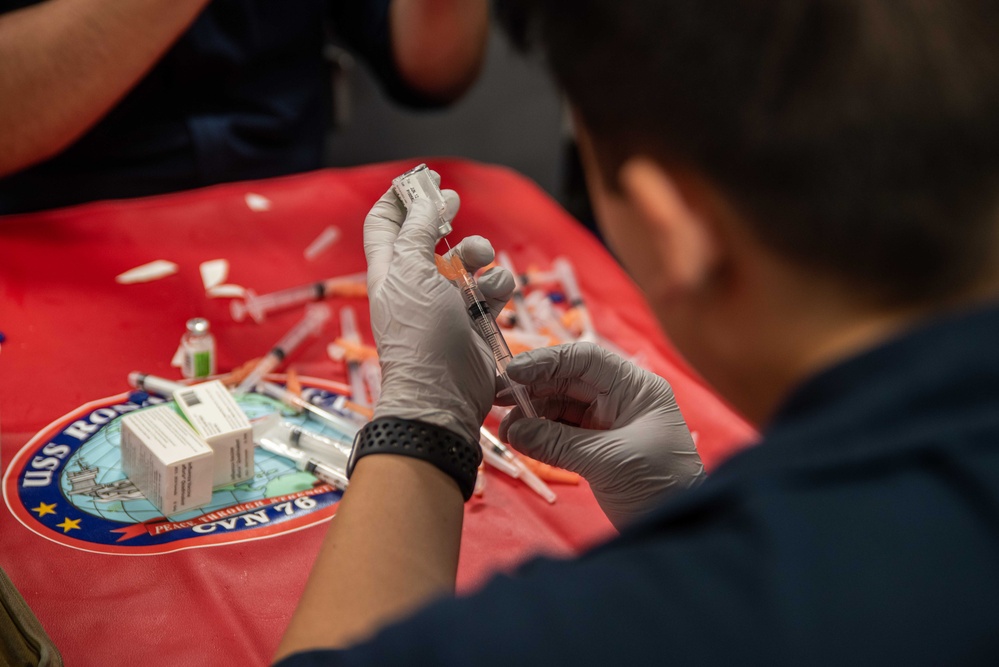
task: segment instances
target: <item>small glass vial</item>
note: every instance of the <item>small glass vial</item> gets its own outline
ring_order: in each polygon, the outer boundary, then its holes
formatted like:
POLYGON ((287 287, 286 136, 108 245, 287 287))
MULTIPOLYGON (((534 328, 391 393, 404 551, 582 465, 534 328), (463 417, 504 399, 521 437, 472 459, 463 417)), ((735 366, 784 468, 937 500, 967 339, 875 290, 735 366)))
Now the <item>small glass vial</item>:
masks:
POLYGON ((215 361, 216 353, 215 339, 209 331, 210 326, 208 321, 203 318, 192 318, 186 322, 187 331, 182 337, 181 342, 182 360, 181 371, 184 378, 200 378, 214 375, 216 371, 216 365, 215 361))

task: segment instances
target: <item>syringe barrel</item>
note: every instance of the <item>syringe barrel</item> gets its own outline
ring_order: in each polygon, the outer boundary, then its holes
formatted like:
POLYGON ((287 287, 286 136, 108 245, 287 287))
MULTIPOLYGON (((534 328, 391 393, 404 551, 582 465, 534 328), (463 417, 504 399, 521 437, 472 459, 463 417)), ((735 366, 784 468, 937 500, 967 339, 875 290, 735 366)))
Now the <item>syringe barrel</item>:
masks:
POLYGON ((582 294, 577 281, 574 269, 568 259, 560 257, 553 261, 553 267, 559 277, 571 305, 578 306, 583 304, 582 294))
POLYGON ((519 478, 521 475, 521 469, 515 464, 507 460, 484 441, 480 441, 480 447, 483 454, 483 458, 488 464, 501 471, 513 478, 519 478))
POLYGON ((254 443, 258 446, 267 451, 291 460, 297 463, 306 459, 306 454, 303 450, 293 447, 281 438, 280 434, 276 432, 272 429, 260 434, 254 433, 254 443))
POLYGON ((291 445, 315 454, 324 461, 345 466, 350 453, 352 442, 338 439, 315 433, 309 430, 287 421, 281 421, 276 428, 291 445))
POLYGON ((283 309, 318 300, 322 298, 325 290, 322 282, 298 286, 262 295, 247 296, 247 306, 252 316, 255 309, 263 315, 283 309), (251 298, 254 305, 251 307, 251 298))
POLYGON ((513 357, 500 329, 485 300, 484 296, 473 279, 465 273, 464 284, 459 287, 469 313, 492 352, 497 370, 497 374, 501 376, 509 386, 518 405, 526 417, 538 417, 530 401, 529 395, 525 387, 509 379, 506 375, 506 369, 513 357))
POLYGON ((275 414, 255 424, 253 437, 256 444, 266 450, 294 461, 299 469, 311 472, 324 481, 332 482, 319 473, 323 473, 337 480, 347 480, 343 471, 348 457, 339 448, 335 449, 328 439, 308 431, 292 423, 280 420, 275 414), (319 441, 323 442, 323 450, 317 457, 311 456, 309 450, 319 441))
POLYGON ((341 336, 346 340, 352 343, 360 344, 361 340, 357 323, 356 313, 352 307, 345 306, 340 309, 340 316, 341 336))
POLYGON ((300 469, 313 475, 318 479, 330 485, 339 490, 344 491, 348 487, 349 483, 345 473, 334 467, 313 459, 307 459, 297 467, 300 469))
POLYGON ((528 392, 525 386, 511 380, 504 374, 503 376, 509 386, 515 400, 518 406, 521 410, 524 416, 528 418, 538 418, 538 415, 534 409, 528 392))
POLYGON ((320 422, 340 435, 348 441, 352 441, 360 427, 347 419, 323 409, 292 393, 282 386, 261 380, 255 387, 259 392, 294 408, 299 412, 303 410, 307 412, 309 417, 320 422))
POLYGON ((331 316, 329 307, 325 304, 312 304, 307 307, 305 317, 291 329, 285 335, 274 347, 272 351, 278 356, 283 358, 291 354, 302 342, 306 338, 317 333, 331 316))
POLYGON ((495 360, 498 374, 503 374, 507 365, 512 358, 512 354, 496 322, 495 318, 490 311, 484 296, 472 278, 466 275, 464 284, 459 284, 459 288, 471 319, 482 335, 485 341, 489 345, 495 360))
POLYGON ((305 408, 306 401, 283 387, 267 381, 259 381, 254 388, 257 392, 280 401, 287 406, 293 408, 296 413, 301 413, 305 408))
POLYGON ((500 251, 496 257, 500 266, 509 272, 514 277, 515 285, 515 290, 512 296, 513 305, 516 313, 518 326, 526 332, 530 334, 534 334, 538 331, 529 312, 524 300, 522 279, 516 272, 515 268, 508 254, 504 251, 500 251))
POLYGON ((130 372, 128 376, 128 381, 131 386, 144 391, 164 397, 171 397, 175 391, 185 388, 186 385, 157 376, 145 374, 138 372, 130 372))
POLYGON ((380 397, 381 389, 381 369, 377 360, 370 359, 361 362, 361 375, 363 376, 364 382, 371 396, 372 403, 376 403, 380 397))
POLYGON ((247 377, 236 387, 236 391, 240 393, 246 393, 252 391, 263 378, 275 368, 280 362, 282 357, 273 353, 273 351, 262 358, 247 377))
POLYGON ((344 285, 348 285, 360 283, 365 283, 367 276, 367 272, 357 272, 357 273, 338 276, 326 279, 320 282, 323 288, 324 295, 344 285))
POLYGON ((360 428, 359 425, 345 418, 313 405, 308 402, 305 407, 311 417, 337 432, 342 434, 352 439, 360 428))

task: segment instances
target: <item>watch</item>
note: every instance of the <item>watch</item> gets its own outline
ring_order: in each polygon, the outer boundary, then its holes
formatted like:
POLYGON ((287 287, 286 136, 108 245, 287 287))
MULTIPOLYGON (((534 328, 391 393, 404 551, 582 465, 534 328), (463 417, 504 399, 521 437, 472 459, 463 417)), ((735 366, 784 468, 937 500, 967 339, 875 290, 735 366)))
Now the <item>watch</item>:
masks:
POLYGON ((368 423, 356 434, 346 470, 349 479, 359 459, 366 455, 383 453, 407 456, 428 462, 450 476, 456 481, 465 501, 472 496, 478 467, 482 459, 482 453, 479 444, 468 441, 447 428, 421 421, 391 417, 381 417, 368 423))

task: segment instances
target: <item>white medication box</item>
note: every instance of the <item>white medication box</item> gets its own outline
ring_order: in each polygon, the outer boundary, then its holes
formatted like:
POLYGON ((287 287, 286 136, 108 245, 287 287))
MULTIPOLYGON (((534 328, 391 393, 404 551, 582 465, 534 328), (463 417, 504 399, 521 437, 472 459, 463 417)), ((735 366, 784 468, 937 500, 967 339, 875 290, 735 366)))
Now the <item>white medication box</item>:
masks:
POLYGON ((128 414, 122 418, 121 435, 122 468, 127 476, 159 511, 168 516, 199 507, 210 502, 212 495, 213 451, 170 406, 160 406, 128 414))
POLYGON ((214 471, 213 486, 229 485, 250 479, 254 476, 254 450, 251 424, 231 394, 221 382, 217 380, 198 384, 175 391, 173 395, 176 404, 195 430, 208 444, 214 452, 214 471))

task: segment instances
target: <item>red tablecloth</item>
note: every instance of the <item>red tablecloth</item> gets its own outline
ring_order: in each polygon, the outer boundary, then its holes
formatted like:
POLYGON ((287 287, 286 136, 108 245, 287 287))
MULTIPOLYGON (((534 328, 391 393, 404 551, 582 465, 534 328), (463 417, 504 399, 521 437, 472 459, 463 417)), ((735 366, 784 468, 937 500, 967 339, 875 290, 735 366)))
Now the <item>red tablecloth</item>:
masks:
MULTIPOLYGON (((263 292, 364 269, 360 230, 365 213, 394 177, 416 162, 319 172, 258 182, 230 184, 185 193, 114 203, 97 203, 41 214, 0 218, 0 330, 8 336, 0 354, 0 452, 5 469, 32 436, 50 422, 92 400, 121 393, 132 369, 176 378, 170 362, 187 318, 204 315, 211 321, 218 344, 221 370, 263 353, 301 314, 288 311, 260 325, 232 322, 224 299, 206 300, 197 265, 204 260, 226 257, 231 263, 230 281, 263 292), (117 273, 157 258, 179 263, 179 274, 155 282, 125 286, 114 283, 117 273), (329 223, 341 227, 342 239, 316 262, 304 261, 301 250, 329 223), (269 210, 253 211, 245 200, 249 192, 269 200, 269 210)), ((72 665, 137 664, 263 664, 269 659, 296 603, 325 530, 324 524, 259 540, 141 557, 92 553, 47 540, 15 519, 6 507, 0 514, 0 561, 72 665)), ((558 254, 573 259, 598 329, 629 353, 643 352, 648 366, 669 379, 709 469, 752 437, 752 432, 688 371, 661 334, 636 288, 600 245, 537 187, 509 170, 461 161, 435 160, 445 186, 462 193, 462 206, 452 237, 483 234, 521 266, 546 266, 558 254)), ((490 473, 486 496, 467 505, 459 577, 463 591, 535 553, 571 554, 611 533, 587 487, 556 486, 560 500, 551 507, 518 483, 490 473)), ((325 357, 325 341, 307 346, 291 361, 305 375, 343 379, 344 367, 325 357)), ((366 302, 356 302, 367 333, 366 302)))

